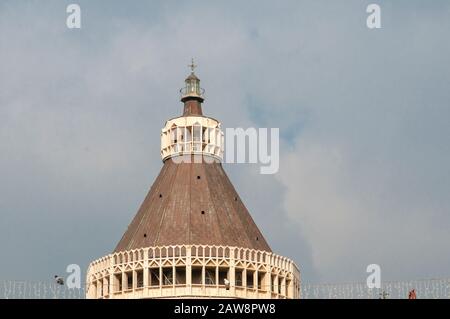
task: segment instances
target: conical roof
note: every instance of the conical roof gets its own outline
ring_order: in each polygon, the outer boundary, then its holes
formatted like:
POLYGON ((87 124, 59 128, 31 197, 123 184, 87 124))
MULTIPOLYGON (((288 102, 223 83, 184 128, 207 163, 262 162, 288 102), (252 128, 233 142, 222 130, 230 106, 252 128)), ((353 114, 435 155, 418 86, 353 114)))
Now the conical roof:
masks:
POLYGON ((267 251, 272 251, 233 187, 220 162, 208 163, 176 163, 170 159, 165 161, 161 171, 133 220, 114 251, 120 251, 138 248, 182 244, 197 244, 234 246, 267 251))
MULTIPOLYGON (((172 130, 170 143, 162 133, 162 154, 164 165, 133 220, 115 249, 115 252, 147 247, 178 245, 214 245, 233 246, 268 251, 272 251, 241 200, 225 172, 215 152, 203 151, 199 154, 186 155, 186 148, 183 156, 187 156, 190 161, 175 161, 170 156, 178 156, 177 152, 173 147, 173 143, 182 148, 193 140, 179 135, 184 134, 172 130), (215 158, 212 163, 201 156, 212 156, 207 159, 215 158)), ((177 119, 186 119, 194 117, 205 118, 202 114, 201 105, 202 99, 193 98, 189 96, 181 100, 185 103, 183 116, 177 119)), ((218 130, 217 121, 209 118, 212 124, 203 128, 206 132, 218 130)), ((221 147, 218 143, 220 138, 210 144, 209 138, 203 141, 216 149, 221 147)), ((195 65, 193 61, 190 66, 193 72, 195 65)), ((185 133, 192 132, 193 128, 189 127, 185 133)), ((193 73, 189 76, 198 79, 193 73)), ((193 151, 197 145, 191 145, 193 151)), ((171 123, 167 124, 172 129, 171 123)))

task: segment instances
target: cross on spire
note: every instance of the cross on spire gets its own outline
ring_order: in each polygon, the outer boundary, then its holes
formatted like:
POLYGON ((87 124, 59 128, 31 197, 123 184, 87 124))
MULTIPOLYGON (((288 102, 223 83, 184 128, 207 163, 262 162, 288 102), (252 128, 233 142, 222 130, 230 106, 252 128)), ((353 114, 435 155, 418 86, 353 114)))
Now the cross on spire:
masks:
POLYGON ((198 66, 194 64, 194 58, 192 58, 190 66, 189 64, 188 67, 190 67, 193 74, 195 68, 198 66))

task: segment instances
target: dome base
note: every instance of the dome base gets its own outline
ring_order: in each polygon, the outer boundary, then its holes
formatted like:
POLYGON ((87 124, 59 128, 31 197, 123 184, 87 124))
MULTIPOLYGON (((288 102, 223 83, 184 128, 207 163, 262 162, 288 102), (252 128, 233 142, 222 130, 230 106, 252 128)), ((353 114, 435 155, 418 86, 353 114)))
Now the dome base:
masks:
POLYGON ((158 298, 234 298, 269 299, 299 299, 300 273, 297 267, 291 260, 269 252, 237 247, 202 245, 178 245, 177 246, 151 247, 118 252, 106 256, 91 263, 88 270, 87 279, 87 299, 135 299, 158 298))

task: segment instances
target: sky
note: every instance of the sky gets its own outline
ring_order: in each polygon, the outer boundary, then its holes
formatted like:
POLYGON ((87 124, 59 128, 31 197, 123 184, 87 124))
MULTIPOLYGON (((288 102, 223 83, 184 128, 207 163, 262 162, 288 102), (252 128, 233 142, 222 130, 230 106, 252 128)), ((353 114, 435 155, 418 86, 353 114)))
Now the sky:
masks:
POLYGON ((194 56, 206 95, 203 112, 221 121, 223 128, 252 127, 280 128, 280 171, 273 175, 261 175, 257 164, 223 164, 231 179, 274 252, 292 258, 300 268, 303 282, 324 283, 365 281, 367 264, 380 264, 383 281, 450 277, 450 41, 450 1, 217 1, 120 1, 2 0, 0 10, 0 280, 50 280, 54 274, 64 274, 67 264, 79 264, 85 271, 89 262, 112 252, 160 170, 160 131, 167 119, 182 114, 178 91, 189 71, 187 65, 194 56), (78 30, 66 28, 66 6, 73 2, 81 6, 82 28, 78 30), (366 7, 372 2, 381 5, 382 29, 368 29, 366 7))

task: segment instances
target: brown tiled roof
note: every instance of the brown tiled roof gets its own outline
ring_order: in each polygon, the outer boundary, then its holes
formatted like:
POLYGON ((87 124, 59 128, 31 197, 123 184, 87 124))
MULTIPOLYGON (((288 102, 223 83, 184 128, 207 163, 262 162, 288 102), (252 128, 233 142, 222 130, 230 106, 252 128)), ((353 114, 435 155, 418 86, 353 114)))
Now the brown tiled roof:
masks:
POLYGON ((202 107, 200 101, 193 99, 189 99, 184 103, 184 107, 183 116, 201 116, 203 115, 202 111, 202 107))
POLYGON ((136 215, 114 251, 119 251, 152 246, 162 246, 180 244, 202 244, 235 246, 267 251, 272 251, 244 205, 219 162, 211 164, 205 163, 176 163, 170 159, 165 161, 161 171, 136 215))

